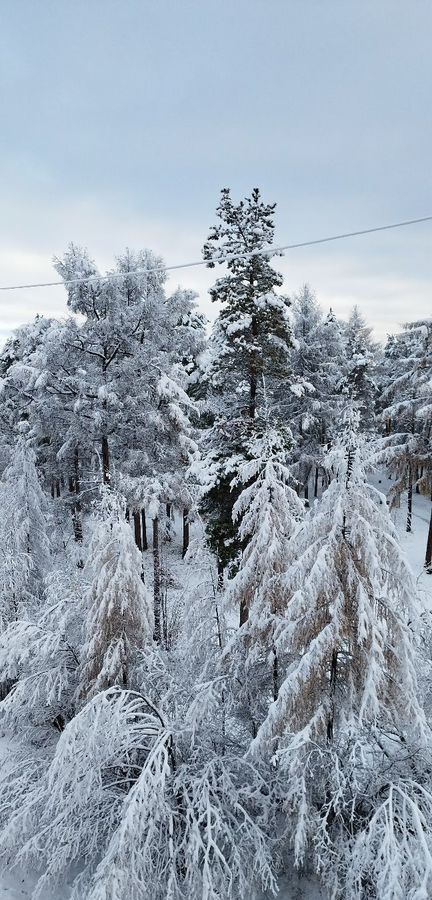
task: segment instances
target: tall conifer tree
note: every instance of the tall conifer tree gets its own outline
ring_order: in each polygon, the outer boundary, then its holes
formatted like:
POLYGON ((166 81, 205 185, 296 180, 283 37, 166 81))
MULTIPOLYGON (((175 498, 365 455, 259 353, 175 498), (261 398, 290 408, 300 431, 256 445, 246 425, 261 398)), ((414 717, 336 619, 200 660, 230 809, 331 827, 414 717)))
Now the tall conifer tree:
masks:
POLYGON ((247 456, 247 447, 253 435, 264 393, 270 398, 276 386, 289 378, 289 355, 292 342, 288 313, 289 300, 275 291, 282 283, 282 277, 270 264, 271 251, 262 253, 273 243, 275 204, 265 204, 258 189, 253 190, 251 196, 235 204, 228 189, 223 189, 216 213, 218 221, 211 229, 203 252, 210 268, 215 266, 214 258, 226 262, 227 272, 216 281, 210 292, 213 301, 218 302, 221 308, 212 333, 208 367, 205 375, 208 387, 207 400, 213 426, 208 457, 212 486, 206 497, 205 505, 208 516, 208 534, 210 543, 218 558, 220 570, 235 559, 239 551, 241 541, 232 520, 232 510, 238 491, 231 489, 238 467, 247 456))

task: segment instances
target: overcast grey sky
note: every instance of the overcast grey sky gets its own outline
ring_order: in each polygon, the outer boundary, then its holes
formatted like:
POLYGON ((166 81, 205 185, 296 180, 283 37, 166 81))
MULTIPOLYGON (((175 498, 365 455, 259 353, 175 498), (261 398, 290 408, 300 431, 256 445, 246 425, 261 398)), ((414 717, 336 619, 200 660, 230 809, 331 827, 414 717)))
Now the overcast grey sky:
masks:
MULTIPOLYGON (((0 0, 0 177, 2 214, 0 220, 0 284, 53 278, 52 256, 61 254, 70 240, 86 246, 104 269, 124 247, 151 247, 171 263, 198 258, 222 186, 230 186, 237 198, 259 185, 266 200, 277 201, 276 242, 287 243, 432 213, 431 166, 432 134, 432 2, 423 0, 146 0, 0 0)), ((280 262, 288 294, 308 280, 325 306, 344 316, 356 301, 381 337, 404 321, 431 313, 432 223, 326 246, 293 251, 280 262)), ((0 340, 16 325, 40 313, 60 316, 65 310, 63 290, 53 289, 0 295, 0 340)), ((213 312, 206 293, 215 272, 195 269, 179 273, 169 284, 196 288, 207 315, 213 312)))

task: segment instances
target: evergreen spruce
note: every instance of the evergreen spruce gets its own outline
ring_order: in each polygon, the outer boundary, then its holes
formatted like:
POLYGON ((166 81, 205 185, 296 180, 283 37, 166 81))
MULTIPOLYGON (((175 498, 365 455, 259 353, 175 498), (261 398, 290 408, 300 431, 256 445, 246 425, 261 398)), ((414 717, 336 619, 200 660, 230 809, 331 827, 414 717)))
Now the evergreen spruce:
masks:
POLYGON ((274 221, 275 204, 264 204, 258 189, 254 189, 250 197, 234 204, 229 189, 224 189, 216 213, 219 222, 211 229, 203 251, 209 267, 214 267, 213 258, 226 262, 227 273, 216 281, 210 292, 211 296, 221 307, 213 332, 205 377, 207 384, 207 406, 213 425, 206 439, 211 482, 203 507, 208 518, 208 535, 211 546, 217 556, 221 571, 237 558, 241 543, 232 524, 232 510, 238 493, 232 483, 239 465, 247 458, 247 446, 253 437, 258 411, 263 402, 264 390, 270 398, 290 378, 289 357, 292 342, 288 313, 289 300, 275 291, 282 283, 282 278, 270 264, 271 251, 263 255, 258 252, 271 246, 274 236, 274 221))

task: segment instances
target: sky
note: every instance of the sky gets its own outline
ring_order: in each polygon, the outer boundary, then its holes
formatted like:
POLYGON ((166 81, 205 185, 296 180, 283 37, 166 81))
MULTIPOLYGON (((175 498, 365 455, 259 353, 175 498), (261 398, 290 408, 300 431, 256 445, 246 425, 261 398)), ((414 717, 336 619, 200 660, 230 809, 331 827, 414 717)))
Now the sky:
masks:
MULTIPOLYGON (((267 202, 277 201, 275 243, 285 244, 432 214, 432 117, 429 110, 432 91, 432 4, 427 0, 220 0, 17 0, 0 2, 0 285, 55 279, 52 257, 61 256, 70 241, 86 247, 103 272, 125 248, 150 247, 170 264, 198 260, 223 187, 230 187, 237 200, 258 186, 267 202)), ((357 302, 380 339, 404 322, 431 314, 432 225, 428 224, 289 252, 277 263, 285 278, 284 291, 290 295, 308 281, 324 307, 344 317, 357 302)), ((63 288, 0 292, 0 343, 13 328, 39 314, 62 317, 67 312, 63 288)), ((200 306, 209 317, 216 315, 207 293, 216 271, 197 267, 172 274, 167 289, 180 285, 198 290, 200 306)))

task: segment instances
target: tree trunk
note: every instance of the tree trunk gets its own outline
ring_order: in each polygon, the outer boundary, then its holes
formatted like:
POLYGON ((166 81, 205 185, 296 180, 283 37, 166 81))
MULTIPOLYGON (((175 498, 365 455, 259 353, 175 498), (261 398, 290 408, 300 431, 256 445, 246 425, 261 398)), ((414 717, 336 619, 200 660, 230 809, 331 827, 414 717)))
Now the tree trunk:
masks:
POLYGON ((413 489, 412 474, 410 469, 409 474, 408 490, 407 499, 407 511, 406 532, 410 533, 412 530, 412 511, 413 489))
POLYGON ((172 504, 168 502, 166 505, 166 516, 164 528, 163 539, 164 543, 171 543, 172 539, 172 533, 171 529, 172 521, 172 504))
POLYGON ((240 616, 239 623, 240 627, 247 622, 249 615, 249 608, 246 600, 242 598, 240 605, 240 616))
MULTIPOLYGON (((249 377, 249 417, 254 419, 256 414, 256 406, 257 384, 258 380, 257 375, 257 368, 256 351, 252 351, 250 362, 249 377)), ((253 337, 258 337, 258 324, 256 316, 252 316, 251 328, 253 337)), ((251 287, 253 293, 253 277, 251 274, 251 287)))
POLYGON ((137 548, 142 552, 142 546, 141 523, 141 519, 140 512, 133 510, 134 531, 135 541, 137 548))
POLYGON ((160 559, 159 536, 159 520, 157 517, 153 519, 152 526, 153 548, 152 546, 153 558, 154 584, 154 639, 159 645, 161 641, 161 568, 160 559))
POLYGON ((142 547, 143 551, 149 550, 148 549, 148 544, 146 526, 146 518, 145 511, 143 508, 141 512, 142 538, 142 547))
POLYGON ((223 587, 224 573, 224 568, 222 563, 220 559, 218 559, 217 564, 217 589, 219 592, 222 591, 223 587))
POLYGON ((163 638, 163 645, 165 649, 169 650, 168 633, 168 625, 167 602, 167 590, 166 583, 162 592, 161 590, 161 620, 162 622, 161 631, 163 638))
POLYGON ((316 499, 318 496, 319 473, 319 468, 317 465, 315 470, 314 489, 314 498, 316 499))
POLYGON ((183 511, 183 537, 182 554, 182 558, 184 558, 187 552, 189 546, 190 534, 190 528, 188 516, 189 514, 189 510, 185 508, 183 511))
POLYGON ((110 460, 108 439, 106 435, 102 435, 102 442, 101 446, 102 450, 102 470, 103 483, 109 487, 111 481, 110 468, 110 460))
POLYGON ((428 574, 432 574, 432 508, 431 510, 428 533, 426 552, 425 563, 425 567, 428 574))
POLYGON ((331 706, 331 710, 327 724, 327 740, 331 742, 334 735, 334 722, 335 702, 335 698, 337 674, 338 654, 337 650, 333 650, 332 655, 330 673, 330 684, 331 706))
POLYGON ((74 538, 76 542, 81 543, 83 539, 82 520, 82 510, 80 496, 79 460, 79 451, 77 446, 74 452, 74 476, 71 480, 76 498, 73 509, 73 518, 74 538))
POLYGON ((272 668, 273 684, 273 698, 275 702, 278 698, 279 684, 279 671, 278 658, 277 651, 275 646, 273 646, 273 664, 272 668))
MULTIPOLYGON (((224 686, 221 689, 221 711, 222 715, 221 732, 222 738, 221 742, 220 755, 225 756, 226 742, 226 696, 224 686)), ((223 638, 219 610, 217 593, 214 597, 215 605, 215 613, 217 628, 219 650, 223 651, 223 638)))

